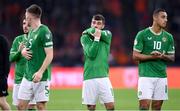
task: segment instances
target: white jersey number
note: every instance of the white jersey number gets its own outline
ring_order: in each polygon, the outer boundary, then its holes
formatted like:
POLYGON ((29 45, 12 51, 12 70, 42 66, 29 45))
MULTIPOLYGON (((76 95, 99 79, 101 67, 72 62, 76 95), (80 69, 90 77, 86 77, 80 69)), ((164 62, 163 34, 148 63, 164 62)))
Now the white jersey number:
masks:
POLYGON ((159 49, 161 49, 161 41, 154 41, 154 44, 153 49, 161 50, 159 49))

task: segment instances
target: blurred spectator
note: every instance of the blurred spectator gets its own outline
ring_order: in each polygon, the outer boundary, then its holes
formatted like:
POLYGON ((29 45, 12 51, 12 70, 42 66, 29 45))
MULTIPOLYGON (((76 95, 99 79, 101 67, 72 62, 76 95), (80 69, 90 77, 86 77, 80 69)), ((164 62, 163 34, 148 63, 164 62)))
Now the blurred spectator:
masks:
MULTIPOLYGON (((151 1, 145 0, 30 0, 26 1, 22 0, 0 0, 0 29, 1 33, 7 36, 10 42, 15 38, 13 38, 21 33, 20 20, 25 11, 28 6, 34 3, 39 5, 43 8, 44 12, 43 17, 43 23, 48 25, 53 32, 54 42, 54 54, 55 56, 53 61, 54 65, 67 66, 83 66, 83 60, 82 51, 79 40, 82 31, 87 28, 88 25, 93 14, 100 13, 104 15, 106 19, 106 28, 112 31, 113 36, 111 48, 111 54, 109 62, 113 66, 130 65, 134 65, 134 63, 131 59, 131 55, 133 43, 134 38, 138 30, 142 29, 149 26, 152 21, 150 17, 154 9, 159 7, 164 8, 167 10, 169 16, 168 19, 168 25, 167 30, 173 34, 175 40, 176 50, 179 50, 180 50, 180 42, 180 38, 177 36, 180 36, 180 16, 179 14, 180 0, 149 0, 151 1)), ((176 61, 173 65, 180 65, 180 52, 176 51, 176 61)))

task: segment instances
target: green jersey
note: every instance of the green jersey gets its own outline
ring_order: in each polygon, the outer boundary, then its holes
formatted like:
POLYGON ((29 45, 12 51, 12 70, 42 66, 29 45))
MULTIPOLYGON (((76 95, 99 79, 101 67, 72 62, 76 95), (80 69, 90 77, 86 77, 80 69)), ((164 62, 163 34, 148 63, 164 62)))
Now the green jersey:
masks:
MULTIPOLYGON (((27 80, 31 81, 33 80, 32 76, 39 70, 43 63, 46 56, 46 54, 44 48, 52 47, 53 46, 52 35, 51 31, 49 30, 47 26, 43 25, 41 25, 38 29, 30 30, 30 32, 28 34, 28 38, 27 42, 26 47, 29 48, 32 53, 32 57, 31 59, 27 61, 27 68, 26 72, 25 77, 27 80)), ((50 79, 51 72, 50 65, 49 65, 47 69, 44 71, 41 81, 45 81, 49 79, 50 79)))
POLYGON ((27 38, 26 36, 28 35, 24 34, 23 35, 17 36, 14 40, 10 51, 10 55, 9 58, 10 62, 15 62, 15 81, 13 81, 17 84, 20 84, 24 75, 24 74, 26 70, 26 59, 22 56, 20 51, 19 48, 20 43, 26 43, 27 38))
POLYGON ((84 80, 90 79, 97 78, 107 77, 109 72, 108 57, 109 57, 110 49, 111 40, 112 36, 111 32, 107 30, 103 30, 101 34, 101 38, 100 41, 98 41, 94 40, 94 37, 89 33, 93 33, 94 32, 94 28, 90 28, 86 30, 85 30, 82 35, 81 38, 81 44, 83 47, 85 63, 84 64, 84 80))
MULTIPOLYGON (((162 30, 160 34, 156 34, 150 29, 152 28, 147 28, 139 32, 138 33, 135 38, 133 50, 134 50, 146 55, 151 55, 149 54, 153 51, 158 51, 165 54, 173 54, 175 53, 174 44, 173 36, 169 33, 164 30, 162 30)), ((142 77, 158 77, 163 78, 167 77, 166 72, 166 61, 165 61, 161 59, 156 59, 158 60, 155 60, 139 61, 138 67, 139 65, 139 76, 142 77)))

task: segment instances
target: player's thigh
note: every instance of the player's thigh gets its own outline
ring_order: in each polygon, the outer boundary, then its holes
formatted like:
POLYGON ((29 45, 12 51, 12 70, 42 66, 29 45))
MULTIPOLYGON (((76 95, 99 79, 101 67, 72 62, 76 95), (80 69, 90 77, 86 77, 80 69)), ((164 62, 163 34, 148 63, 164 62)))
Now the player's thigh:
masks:
POLYGON ((153 100, 167 100, 168 98, 168 89, 167 78, 159 78, 156 84, 155 90, 154 93, 153 100))
POLYGON ((137 93, 139 100, 150 99, 152 99, 154 87, 153 83, 154 79, 153 78, 145 77, 139 77, 138 82, 138 93, 137 93))
POLYGON ((13 100, 12 104, 16 106, 18 105, 18 94, 20 86, 20 84, 14 84, 13 87, 13 92, 12 96, 13 100))
POLYGON ((112 86, 110 81, 108 77, 104 78, 100 78, 98 82, 99 86, 98 84, 99 88, 99 99, 101 103, 113 103, 114 101, 114 94, 112 86))
POLYGON ((96 79, 91 79, 83 81, 82 96, 82 104, 93 105, 95 105, 98 97, 98 88, 97 84, 96 79))
POLYGON ((33 94, 33 89, 32 91, 33 87, 32 86, 33 82, 31 81, 26 80, 28 79, 23 78, 23 79, 20 86, 18 95, 18 99, 25 100, 30 100, 32 98, 33 94))
POLYGON ((7 88, 8 90, 7 78, 5 77, 1 77, 0 80, 0 97, 4 97, 8 95, 8 91, 7 88))
POLYGON ((42 81, 38 83, 34 83, 33 86, 33 91, 35 98, 36 102, 42 102, 49 101, 49 95, 50 85, 49 81, 42 81))

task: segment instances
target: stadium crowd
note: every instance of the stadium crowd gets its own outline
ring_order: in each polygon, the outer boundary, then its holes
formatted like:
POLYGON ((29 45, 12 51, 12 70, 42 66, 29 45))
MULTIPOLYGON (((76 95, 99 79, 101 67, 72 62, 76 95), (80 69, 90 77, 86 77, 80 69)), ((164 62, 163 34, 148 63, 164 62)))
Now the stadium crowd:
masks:
POLYGON ((132 59, 132 51, 133 41, 137 32, 145 27, 149 27, 152 21, 151 16, 154 9, 158 7, 161 7, 166 9, 168 13, 168 25, 167 30, 173 34, 175 42, 176 54, 176 62, 171 65, 180 65, 180 52, 177 50, 180 50, 180 33, 180 17, 179 12, 180 0, 157 0, 159 1, 153 0, 150 1, 146 0, 33 0, 0 0, 0 33, 5 35, 8 39, 11 45, 13 39, 18 35, 23 34, 22 29, 20 21, 25 12, 25 10, 30 4, 35 3, 41 6, 44 11, 43 18, 42 20, 44 24, 48 25, 51 30, 53 34, 54 44, 54 54, 55 56, 53 62, 54 65, 63 66, 83 66, 83 53, 80 44, 80 37, 83 30, 87 28, 88 24, 90 27, 90 22, 93 14, 100 13, 104 15, 106 19, 106 28, 112 31, 113 37, 111 47, 111 54, 109 60, 111 66, 120 66, 133 65, 135 64, 132 59))

